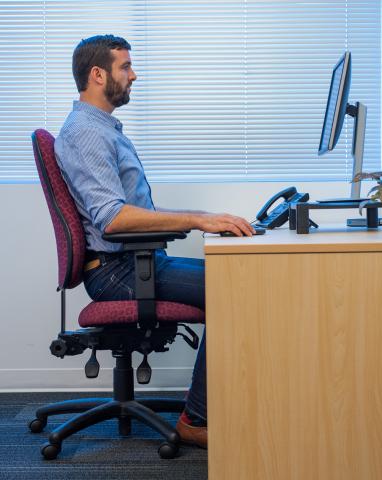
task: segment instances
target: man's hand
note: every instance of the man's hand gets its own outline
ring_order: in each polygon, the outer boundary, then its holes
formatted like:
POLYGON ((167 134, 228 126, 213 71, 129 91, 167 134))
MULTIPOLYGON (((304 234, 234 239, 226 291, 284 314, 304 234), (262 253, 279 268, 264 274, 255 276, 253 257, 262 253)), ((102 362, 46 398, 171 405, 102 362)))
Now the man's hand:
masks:
POLYGON ((206 232, 213 233, 218 233, 222 232, 227 231, 231 232, 237 236, 251 236, 257 233, 248 221, 240 217, 224 213, 225 214, 216 214, 206 213, 199 216, 198 229, 206 232))

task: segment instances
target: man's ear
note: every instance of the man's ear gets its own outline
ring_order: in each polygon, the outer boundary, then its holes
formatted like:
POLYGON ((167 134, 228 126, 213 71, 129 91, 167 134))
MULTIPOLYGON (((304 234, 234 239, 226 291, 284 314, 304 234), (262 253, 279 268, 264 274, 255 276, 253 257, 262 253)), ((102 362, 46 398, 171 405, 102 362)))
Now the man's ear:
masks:
POLYGON ((99 85, 104 85, 106 81, 106 71, 98 66, 94 66, 93 68, 92 66, 89 76, 89 80, 91 80, 95 83, 99 85))

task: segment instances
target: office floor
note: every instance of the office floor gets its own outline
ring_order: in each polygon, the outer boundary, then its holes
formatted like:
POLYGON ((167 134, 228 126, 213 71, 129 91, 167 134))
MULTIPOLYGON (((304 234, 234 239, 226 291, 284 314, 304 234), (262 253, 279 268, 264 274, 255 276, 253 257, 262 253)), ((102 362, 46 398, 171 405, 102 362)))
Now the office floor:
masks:
MULTIPOLYGON (((46 403, 77 397, 109 396, 108 392, 96 393, 59 393, 0 393, 0 480, 34 479, 45 480, 83 480, 92 479, 165 480, 202 480, 207 479, 207 452, 196 447, 182 445, 178 457, 171 460, 162 460, 156 452, 160 442, 159 435, 143 425, 133 422, 132 437, 122 439, 118 436, 116 420, 112 420, 96 425, 76 434, 64 441, 62 451, 56 461, 45 461, 40 453, 40 446, 46 441, 48 432, 68 417, 68 415, 52 417, 44 432, 32 435, 27 427, 29 420, 33 418, 36 408, 46 403)), ((156 393, 149 392, 141 396, 157 396, 183 398, 183 393, 170 392, 156 393)), ((163 414, 172 424, 176 423, 178 414, 163 414)))

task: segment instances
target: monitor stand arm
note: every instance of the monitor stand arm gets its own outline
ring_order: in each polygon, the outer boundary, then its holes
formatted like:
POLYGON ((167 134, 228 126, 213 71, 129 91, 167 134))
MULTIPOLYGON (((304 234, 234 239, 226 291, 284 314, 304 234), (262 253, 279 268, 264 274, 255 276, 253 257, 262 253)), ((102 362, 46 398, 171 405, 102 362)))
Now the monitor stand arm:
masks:
MULTIPOLYGON (((353 161, 352 180, 354 176, 362 171, 364 148, 366 123, 367 107, 363 104, 357 101, 355 105, 347 104, 346 110, 346 114, 354 118, 352 153, 353 161)), ((367 218, 351 218, 347 220, 347 226, 356 227, 367 226, 367 218)), ((359 199, 361 190, 361 181, 357 182, 353 182, 351 188, 351 199, 359 199)), ((382 225, 382 220, 381 217, 378 221, 378 225, 382 225)))
MULTIPOLYGON (((367 107, 363 104, 357 101, 355 105, 347 104, 346 114, 354 118, 354 120, 352 150, 353 163, 352 178, 353 179, 355 175, 362 171, 364 149, 365 131, 366 125, 367 107)), ((360 199, 361 182, 353 182, 351 188, 351 199, 360 199)))

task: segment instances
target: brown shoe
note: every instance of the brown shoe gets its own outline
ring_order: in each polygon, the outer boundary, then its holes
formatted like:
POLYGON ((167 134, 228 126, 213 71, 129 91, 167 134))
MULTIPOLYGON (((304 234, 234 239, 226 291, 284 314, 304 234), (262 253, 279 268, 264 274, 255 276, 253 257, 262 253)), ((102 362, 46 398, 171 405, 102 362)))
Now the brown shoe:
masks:
POLYGON ((207 449, 207 427, 196 427, 189 425, 185 423, 180 419, 179 419, 175 427, 181 438, 181 441, 184 443, 196 445, 202 448, 207 449))

